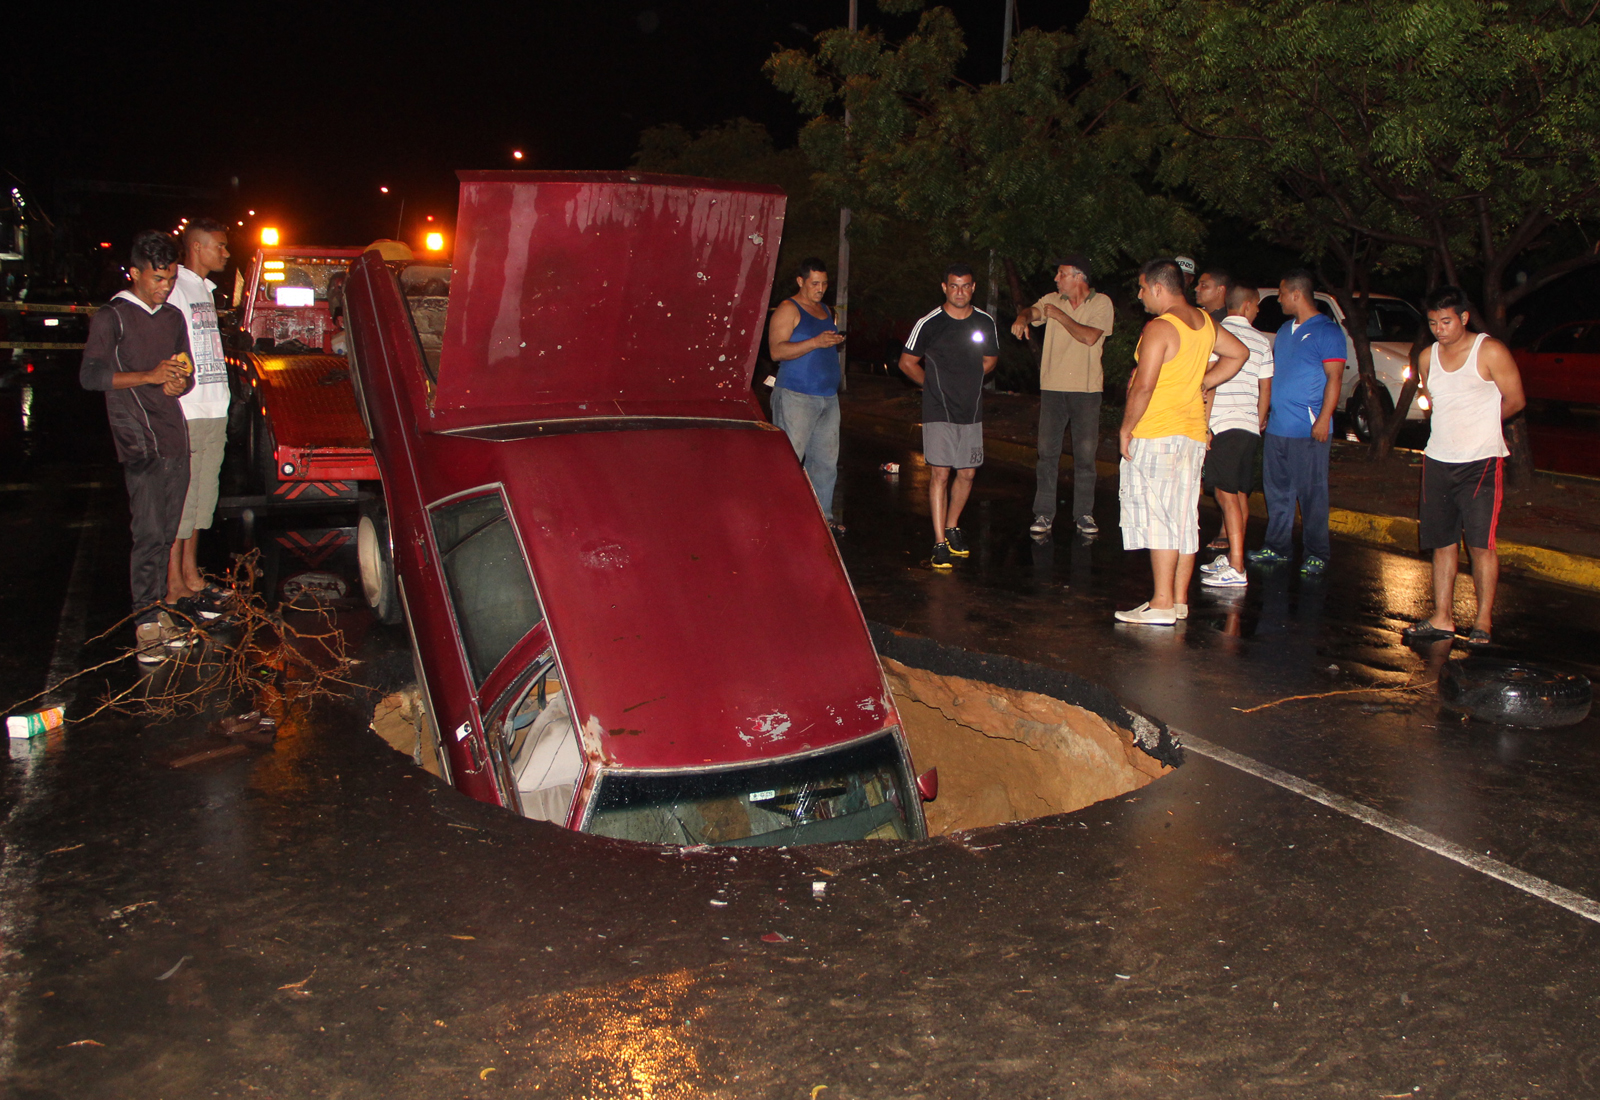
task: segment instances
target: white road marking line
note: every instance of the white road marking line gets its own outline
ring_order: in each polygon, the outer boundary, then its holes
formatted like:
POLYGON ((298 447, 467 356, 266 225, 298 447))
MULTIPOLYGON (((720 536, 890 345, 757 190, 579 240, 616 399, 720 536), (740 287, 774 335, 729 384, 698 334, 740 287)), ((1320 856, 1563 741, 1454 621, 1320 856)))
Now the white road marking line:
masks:
POLYGON ((1350 799, 1331 792, 1317 785, 1191 734, 1173 730, 1179 741, 1187 749, 1320 803, 1325 806, 1525 892, 1600 924, 1600 904, 1586 896, 1549 882, 1350 799))
MULTIPOLYGON (((0 860, 0 1080, 8 1077, 15 1064, 19 998, 30 977, 19 949, 32 929, 41 856, 16 843, 10 835, 14 824, 25 819, 44 800, 49 772, 31 741, 12 741, 12 763, 21 772, 11 809, 0 826, 0 837, 5 837, 4 856, 0 860)), ((102 526, 98 518, 101 495, 97 487, 89 493, 82 522, 78 526, 78 539, 45 684, 54 685, 76 672, 84 640, 92 577, 102 526)))
MULTIPOLYGON (((103 525, 97 518, 99 494, 96 490, 91 492, 64 598, 55 642, 47 675, 47 686, 57 684, 78 671, 78 665, 85 639, 89 598, 93 567, 103 525)), ((67 699, 55 697, 53 692, 52 702, 65 703, 67 699)))

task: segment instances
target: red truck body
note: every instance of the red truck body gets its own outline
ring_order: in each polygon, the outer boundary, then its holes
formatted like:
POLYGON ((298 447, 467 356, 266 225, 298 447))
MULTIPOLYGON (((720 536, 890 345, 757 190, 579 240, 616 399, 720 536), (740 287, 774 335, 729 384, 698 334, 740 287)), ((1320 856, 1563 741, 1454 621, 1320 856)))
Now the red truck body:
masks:
POLYGON ((332 307, 350 264, 364 252, 360 247, 307 248, 260 249, 239 285, 237 305, 240 347, 228 356, 238 388, 250 394, 248 451, 255 485, 265 496, 281 502, 354 498, 361 482, 379 478, 343 351, 343 328, 332 307))

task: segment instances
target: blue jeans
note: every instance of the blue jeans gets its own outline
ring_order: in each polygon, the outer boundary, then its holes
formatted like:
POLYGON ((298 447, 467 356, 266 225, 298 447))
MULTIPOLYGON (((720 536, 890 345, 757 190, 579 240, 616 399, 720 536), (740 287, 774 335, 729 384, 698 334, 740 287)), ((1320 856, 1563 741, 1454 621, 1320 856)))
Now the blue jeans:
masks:
POLYGON ((1288 437, 1267 433, 1263 436, 1263 488, 1268 516, 1265 546, 1285 556, 1292 556, 1292 537, 1297 502, 1301 516, 1304 554, 1326 560, 1330 557, 1328 477, 1331 441, 1319 443, 1312 438, 1288 437))
POLYGON ((825 397, 803 394, 777 386, 771 394, 772 423, 786 433, 812 485, 825 517, 830 523, 834 520, 833 499, 837 475, 840 415, 837 395, 825 397))

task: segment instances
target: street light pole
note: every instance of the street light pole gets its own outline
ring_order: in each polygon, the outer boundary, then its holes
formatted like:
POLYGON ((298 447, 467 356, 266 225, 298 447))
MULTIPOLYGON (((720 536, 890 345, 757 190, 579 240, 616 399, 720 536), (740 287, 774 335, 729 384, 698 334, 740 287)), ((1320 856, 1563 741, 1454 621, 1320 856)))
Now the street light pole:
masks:
MULTIPOLYGON (((835 309, 837 327, 848 334, 850 251, 848 232, 852 216, 850 208, 841 206, 839 222, 839 244, 837 268, 838 278, 835 309)), ((839 346, 840 372, 840 390, 847 389, 847 344, 842 342, 839 346)), ((853 33, 857 28, 857 0, 849 0, 849 28, 853 33)), ((845 123, 847 134, 850 124, 850 112, 847 105, 845 112, 845 123)))
MULTIPOLYGON (((1004 14, 1002 55, 1000 73, 1000 84, 1008 83, 1010 78, 1010 64, 1009 55, 1012 36, 1015 10, 1015 0, 1003 0, 1004 14)), ((997 313, 999 301, 999 279, 997 258, 992 248, 989 257, 988 302, 988 311, 993 317, 997 313)))

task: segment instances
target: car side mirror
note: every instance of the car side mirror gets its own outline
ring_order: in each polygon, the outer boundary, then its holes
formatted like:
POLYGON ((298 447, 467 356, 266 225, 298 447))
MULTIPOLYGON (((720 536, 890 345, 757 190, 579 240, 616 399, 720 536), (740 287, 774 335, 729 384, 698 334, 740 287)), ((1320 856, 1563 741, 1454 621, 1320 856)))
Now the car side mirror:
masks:
POLYGON ((918 776, 916 780, 916 786, 922 801, 935 801, 938 793, 938 773, 936 767, 918 776))

